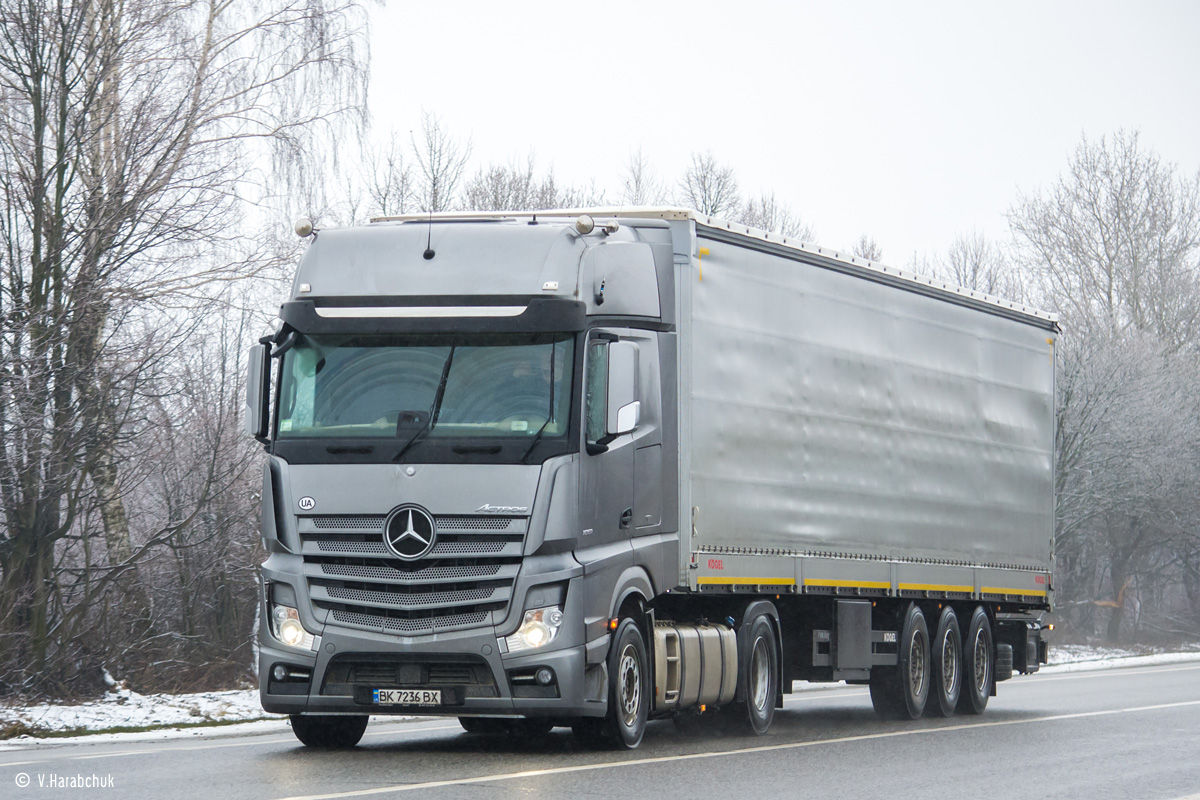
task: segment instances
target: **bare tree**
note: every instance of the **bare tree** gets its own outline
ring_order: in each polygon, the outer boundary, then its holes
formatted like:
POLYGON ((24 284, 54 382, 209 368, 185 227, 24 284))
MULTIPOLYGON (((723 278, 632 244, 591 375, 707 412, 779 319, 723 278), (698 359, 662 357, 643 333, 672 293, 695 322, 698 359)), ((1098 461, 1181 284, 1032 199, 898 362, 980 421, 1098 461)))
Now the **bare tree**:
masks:
POLYGON ((411 210, 416 189, 412 165, 406 158, 405 148, 393 131, 384 145, 369 150, 364 173, 367 192, 373 212, 383 215, 403 214, 411 210))
POLYGON ((562 187, 557 182, 552 169, 539 177, 536 172, 534 155, 530 154, 523 165, 513 161, 506 165, 493 164, 479 170, 463 189, 464 206, 473 210, 498 211, 531 210, 580 207, 603 204, 603 197, 591 186, 582 189, 570 186, 562 187))
POLYGON ((627 206, 650 206, 666 202, 667 192, 655 173, 651 165, 640 147, 635 151, 630 153, 629 159, 621 173, 621 187, 620 204, 627 206))
POLYGON ((472 145, 469 139, 462 143, 452 135, 436 114, 425 112, 422 121, 421 136, 410 138, 419 174, 416 190, 417 207, 422 211, 438 212, 454 208, 457 201, 457 193, 471 155, 472 145))
POLYGON ((1200 329, 1200 305, 1196 304, 1197 254, 1200 250, 1200 175, 1185 179, 1140 145, 1138 133, 1119 132, 1091 143, 1084 137, 1070 162, 1068 171, 1045 193, 1021 198, 1008 215, 1024 263, 1041 278, 1044 291, 1075 324, 1099 324, 1115 335, 1130 329, 1150 332, 1175 348, 1195 341, 1200 329))
POLYGON ((883 259, 883 252, 881 248, 869 234, 863 234, 855 243, 852 249, 852 253, 856 256, 870 261, 877 262, 883 259))
POLYGON ((815 237, 814 229, 791 210, 790 206, 777 200, 774 192, 761 192, 758 197, 747 200, 734 220, 753 227, 803 241, 812 241, 815 237))
POLYGON ((981 233, 973 230, 970 234, 959 234, 951 244, 937 274, 961 287, 1008 299, 1021 299, 1023 291, 1000 248, 981 233))
POLYGON ((711 150, 703 153, 693 153, 690 165, 679 182, 680 202, 706 215, 729 217, 735 215, 742 206, 736 176, 732 166, 718 164, 711 150))
POLYGON ((182 520, 159 520, 150 532, 134 539, 122 487, 123 456, 147 428, 143 413, 156 369, 188 333, 179 310, 196 307, 214 281, 233 280, 261 262, 265 253, 239 234, 248 209, 239 199, 255 190, 248 164, 252 153, 272 152, 278 167, 303 180, 308 160, 298 158, 314 121, 357 112, 363 97, 359 10, 351 3, 321 5, 298 1, 198 5, 177 0, 130 0, 121 4, 0 0, 0 260, 0 613, 5 642, 0 664, 20 684, 61 680, 79 659, 66 650, 70 626, 181 525, 182 520))

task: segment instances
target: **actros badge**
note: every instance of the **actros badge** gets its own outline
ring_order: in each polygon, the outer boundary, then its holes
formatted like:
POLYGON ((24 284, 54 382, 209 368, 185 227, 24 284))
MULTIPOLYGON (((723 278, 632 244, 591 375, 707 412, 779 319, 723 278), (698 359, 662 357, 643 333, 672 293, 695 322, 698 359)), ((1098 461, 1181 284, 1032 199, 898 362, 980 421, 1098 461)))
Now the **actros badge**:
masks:
POLYGON ((434 547, 436 538, 434 522, 430 514, 420 507, 412 506, 400 506, 389 514, 384 527, 384 541, 389 550, 403 560, 416 560, 428 554, 434 547))

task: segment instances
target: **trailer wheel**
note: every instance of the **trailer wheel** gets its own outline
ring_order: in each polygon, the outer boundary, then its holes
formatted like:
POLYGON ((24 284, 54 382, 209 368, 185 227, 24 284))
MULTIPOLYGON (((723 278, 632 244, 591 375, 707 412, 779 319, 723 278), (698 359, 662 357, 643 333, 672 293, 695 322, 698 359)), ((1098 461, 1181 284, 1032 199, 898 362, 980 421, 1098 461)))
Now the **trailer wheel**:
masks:
POLYGON ((349 748, 354 746, 361 740, 368 723, 368 717, 364 715, 343 716, 339 715, 296 715, 290 716, 293 733, 303 744, 310 747, 334 749, 349 748))
POLYGON ((622 618, 615 634, 608 664, 609 686, 608 712, 604 718, 581 718, 571 725, 575 736, 587 745, 605 745, 623 749, 635 749, 643 738, 649 713, 650 687, 649 663, 645 643, 638 623, 633 618, 622 618))
POLYGON ((743 725, 756 735, 764 735, 772 723, 779 683, 778 645, 773 627, 767 615, 761 615, 754 618, 750 624, 747 638, 748 650, 744 663, 746 671, 745 696, 740 712, 743 725))
POLYGON ((883 719, 917 719, 923 714, 928 700, 931 672, 928 630, 923 613, 917 605, 911 603, 905 612, 901 635, 898 644, 898 664, 892 669, 873 669, 869 683, 872 702, 877 714, 883 719))
POLYGON ((993 684, 994 672, 994 650, 991 626, 988 616, 982 607, 977 606, 973 611, 963 646, 963 656, 964 680, 957 706, 959 713, 982 714, 986 708, 993 684))
POLYGON ((929 710, 937 716, 948 717, 954 713, 960 697, 962 682, 962 644, 960 631, 956 615, 951 607, 947 606, 942 611, 931 649, 933 684, 937 702, 929 705, 929 710))

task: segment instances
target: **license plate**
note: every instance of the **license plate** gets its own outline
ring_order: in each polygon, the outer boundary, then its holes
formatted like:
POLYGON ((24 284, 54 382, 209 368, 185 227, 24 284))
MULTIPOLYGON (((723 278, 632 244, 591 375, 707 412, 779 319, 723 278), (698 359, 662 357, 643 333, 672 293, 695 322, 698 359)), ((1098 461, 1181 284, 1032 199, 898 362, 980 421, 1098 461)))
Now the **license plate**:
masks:
POLYGON ((442 704, 442 694, 440 690, 381 689, 374 689, 372 695, 374 704, 389 705, 435 706, 442 704))

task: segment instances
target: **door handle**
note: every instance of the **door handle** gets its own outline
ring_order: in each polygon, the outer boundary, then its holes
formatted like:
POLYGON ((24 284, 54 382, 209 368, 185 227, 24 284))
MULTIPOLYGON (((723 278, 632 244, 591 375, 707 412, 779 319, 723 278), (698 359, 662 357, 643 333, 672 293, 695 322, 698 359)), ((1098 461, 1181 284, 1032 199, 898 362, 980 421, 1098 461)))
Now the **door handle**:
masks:
POLYGON ((628 529, 631 525, 633 513, 632 508, 628 508, 621 514, 619 527, 622 529, 628 529))

